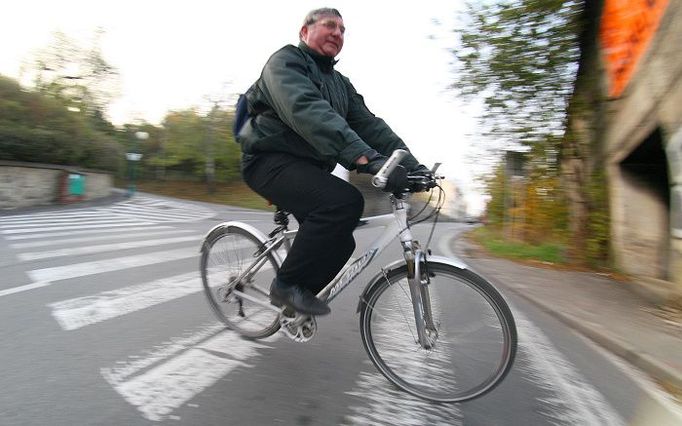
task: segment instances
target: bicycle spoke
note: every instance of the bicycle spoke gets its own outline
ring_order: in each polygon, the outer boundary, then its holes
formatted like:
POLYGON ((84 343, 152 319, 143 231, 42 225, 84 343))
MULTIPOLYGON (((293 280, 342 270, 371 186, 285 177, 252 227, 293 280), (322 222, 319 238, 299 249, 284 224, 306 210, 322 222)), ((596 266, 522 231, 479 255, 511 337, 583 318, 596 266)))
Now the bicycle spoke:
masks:
POLYGON ((229 327, 248 337, 260 338, 270 335, 279 328, 279 315, 276 311, 265 308, 262 304, 269 304, 269 286, 276 273, 277 265, 271 254, 262 255, 263 251, 259 239, 244 230, 239 228, 226 231, 214 237, 202 251, 202 277, 209 302, 219 319, 229 327), (232 290, 239 290, 236 294, 232 290), (257 304, 254 300, 261 301, 257 304))
POLYGON ((429 284, 431 310, 435 330, 427 338, 432 339, 433 347, 424 349, 417 343, 413 309, 406 276, 406 269, 394 271, 367 296, 369 306, 361 312, 361 329, 364 343, 373 362, 387 378, 409 392, 421 397, 437 401, 453 401, 466 400, 490 389, 503 377, 511 364, 515 347, 515 335, 510 337, 511 327, 500 324, 509 320, 497 307, 498 301, 493 302, 488 293, 494 294, 494 289, 463 279, 457 269, 449 266, 429 265, 439 271, 429 284))

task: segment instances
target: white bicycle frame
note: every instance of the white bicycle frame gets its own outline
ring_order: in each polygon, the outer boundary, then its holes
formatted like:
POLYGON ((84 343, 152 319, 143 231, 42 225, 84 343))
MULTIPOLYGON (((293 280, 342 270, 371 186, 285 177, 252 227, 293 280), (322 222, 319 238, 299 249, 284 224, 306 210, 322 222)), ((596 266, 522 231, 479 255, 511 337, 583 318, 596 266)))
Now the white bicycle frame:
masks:
MULTIPOLYGON (((421 269, 425 262, 425 254, 415 243, 410 229, 407 223, 407 201, 391 196, 394 213, 362 218, 360 228, 383 226, 381 234, 371 243, 366 251, 343 268, 341 272, 324 288, 316 296, 329 303, 342 291, 383 252, 393 239, 398 237, 403 248, 404 262, 408 271, 408 279, 414 312, 417 332, 420 344, 425 348, 430 348, 433 340, 429 335, 436 332, 436 327, 433 322, 427 276, 421 269)), ((285 246, 287 251, 296 235, 297 230, 286 230, 278 237, 269 238, 252 226, 241 222, 228 222, 217 226, 241 228, 258 237, 264 245, 264 249, 244 271, 232 282, 240 282, 267 262, 267 256, 271 253, 280 266, 282 261, 278 248, 285 246)), ((233 289, 233 294, 281 314, 285 308, 272 305, 242 292, 233 289)), ((430 256, 431 260, 453 265, 461 269, 467 268, 461 261, 437 256, 430 256)), ((365 291, 385 275, 384 271, 403 264, 403 261, 397 261, 382 269, 380 274, 372 280, 365 291)), ((308 317, 300 314, 294 322, 302 322, 308 317)), ((267 296, 267 291, 254 286, 253 288, 267 296)), ((366 303, 361 298, 360 303, 366 303)))
MULTIPOLYGON (((422 267, 427 265, 425 254, 414 240, 407 219, 407 209, 409 204, 403 198, 391 196, 393 213, 365 218, 361 218, 361 226, 384 226, 383 231, 370 245, 365 252, 343 268, 331 282, 317 294, 318 298, 329 303, 342 291, 383 252, 392 240, 398 237, 403 248, 404 263, 406 267, 416 326, 419 341, 423 348, 430 349, 437 334, 437 328, 433 321, 429 291, 428 286, 429 282, 428 271, 421 271, 422 267)), ((279 237, 267 237, 254 227, 240 222, 228 222, 216 226, 208 234, 221 227, 238 227, 257 237, 264 248, 253 261, 233 282, 240 282, 260 269, 268 260, 270 253, 279 267, 283 263, 278 250, 282 245, 288 251, 297 231, 284 228, 279 237)), ((378 187, 384 187, 390 173, 397 165, 406 152, 401 150, 396 150, 379 172, 373 178, 373 184, 378 187)), ((232 288, 232 294, 282 314, 285 308, 272 305, 232 288)), ((374 278, 366 288, 359 304, 365 303, 364 296, 370 288, 378 283, 382 277, 386 280, 386 270, 403 265, 401 260, 381 269, 381 273, 374 278)), ((430 256, 432 260, 462 269, 467 268, 460 260, 430 256)), ((309 316, 297 314, 293 324, 303 323, 309 316)), ((270 295, 266 290, 253 286, 255 290, 266 296, 270 295)))

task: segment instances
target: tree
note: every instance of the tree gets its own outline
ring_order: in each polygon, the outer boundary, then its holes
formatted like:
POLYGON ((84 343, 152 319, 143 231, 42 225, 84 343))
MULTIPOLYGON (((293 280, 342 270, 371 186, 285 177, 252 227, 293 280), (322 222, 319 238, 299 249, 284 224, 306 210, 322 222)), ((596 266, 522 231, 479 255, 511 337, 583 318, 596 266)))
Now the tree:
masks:
POLYGON ((84 115, 68 110, 62 99, 40 93, 25 90, 14 80, 0 76, 0 159, 8 160, 82 166, 115 171, 119 165, 119 158, 123 158, 123 149, 111 135, 94 129, 84 115))
POLYGON ((63 33, 59 32, 54 33, 52 43, 45 48, 38 51, 31 63, 25 68, 24 72, 32 76, 34 86, 40 92, 63 100, 74 111, 81 111, 87 116, 97 118, 102 116, 108 105, 118 94, 118 71, 103 59, 99 45, 104 32, 100 29, 96 31, 91 47, 87 48, 79 45, 63 33))
MULTIPOLYGON (((460 38, 460 45, 455 53, 457 70, 460 77, 453 86, 461 96, 482 98, 484 109, 481 119, 484 134, 501 143, 490 143, 493 149, 516 147, 529 150, 536 161, 547 162, 547 169, 536 169, 528 187, 542 192, 561 183, 552 193, 564 195, 568 202, 570 230, 569 258, 576 263, 586 263, 590 257, 603 260, 604 252, 596 253, 594 247, 607 248, 602 231, 596 244, 588 236, 595 226, 589 222, 593 219, 603 223, 606 206, 599 194, 592 194, 595 188, 603 187, 603 179, 594 174, 594 165, 600 159, 595 143, 600 123, 600 107, 599 69, 595 43, 601 0, 495 0, 491 2, 470 2, 467 6, 467 21, 456 32, 460 38), (561 170, 561 180, 554 174, 556 170, 561 170)), ((543 202, 529 195, 526 208, 543 208, 543 202)), ((561 218, 567 216, 563 209, 555 212, 561 218)), ((597 227, 603 231, 603 224, 597 227)))
POLYGON ((579 58, 578 37, 581 2, 573 0, 498 0, 491 2, 469 2, 462 26, 455 30, 460 42, 454 53, 458 79, 453 85, 459 95, 466 98, 477 97, 483 100, 483 113, 480 118, 484 128, 483 134, 501 143, 503 148, 526 146, 544 142, 562 134, 564 130, 568 99, 572 92, 579 58))
POLYGON ((202 178, 210 184, 213 178, 220 181, 231 181, 239 178, 240 148, 234 141, 231 131, 234 115, 233 111, 214 106, 205 116, 200 115, 195 109, 171 112, 167 114, 163 122, 164 131, 162 144, 159 148, 158 154, 148 160, 157 167, 162 166, 169 169, 202 178))

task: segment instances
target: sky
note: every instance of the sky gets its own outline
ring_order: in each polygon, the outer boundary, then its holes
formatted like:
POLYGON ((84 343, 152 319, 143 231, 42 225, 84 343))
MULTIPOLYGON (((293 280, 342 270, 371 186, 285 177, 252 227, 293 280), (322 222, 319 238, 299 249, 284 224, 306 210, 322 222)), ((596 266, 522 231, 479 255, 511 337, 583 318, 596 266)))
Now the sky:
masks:
POLYGON ((416 2, 400 2, 381 0, 338 0, 334 3, 303 0, 222 1, 218 0, 140 0, 136 1, 22 0, 4 8, 0 36, 0 74, 19 79, 22 63, 30 60, 35 51, 48 45, 57 29, 86 47, 98 27, 104 29, 101 45, 103 58, 119 70, 121 96, 110 106, 109 117, 115 125, 142 119, 159 125, 168 110, 207 106, 209 100, 229 100, 232 94, 245 91, 258 76, 267 58, 284 44, 298 44, 298 31, 308 10, 320 7, 335 7, 342 13, 346 28, 345 43, 336 68, 350 79, 373 113, 384 119, 405 142, 421 163, 428 165, 442 161, 440 172, 461 188, 472 213, 480 212, 484 200, 474 187, 474 173, 480 172, 467 156, 475 140, 476 122, 472 107, 461 101, 447 88, 454 80, 451 51, 455 43, 453 33, 457 11, 464 1, 423 0, 416 2))

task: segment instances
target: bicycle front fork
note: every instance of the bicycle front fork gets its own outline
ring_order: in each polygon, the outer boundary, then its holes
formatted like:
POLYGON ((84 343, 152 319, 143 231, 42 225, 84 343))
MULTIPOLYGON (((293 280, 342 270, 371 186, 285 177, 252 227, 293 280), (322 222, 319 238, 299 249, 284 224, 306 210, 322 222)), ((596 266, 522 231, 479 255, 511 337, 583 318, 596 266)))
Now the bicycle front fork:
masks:
POLYGON ((425 265, 425 255, 421 249, 414 250, 414 258, 407 259, 408 265, 408 282, 411 296, 418 339, 420 346, 425 349, 430 349, 434 346, 438 336, 437 330, 433 320, 433 315, 429 290, 429 280, 428 271, 421 270, 425 265))

